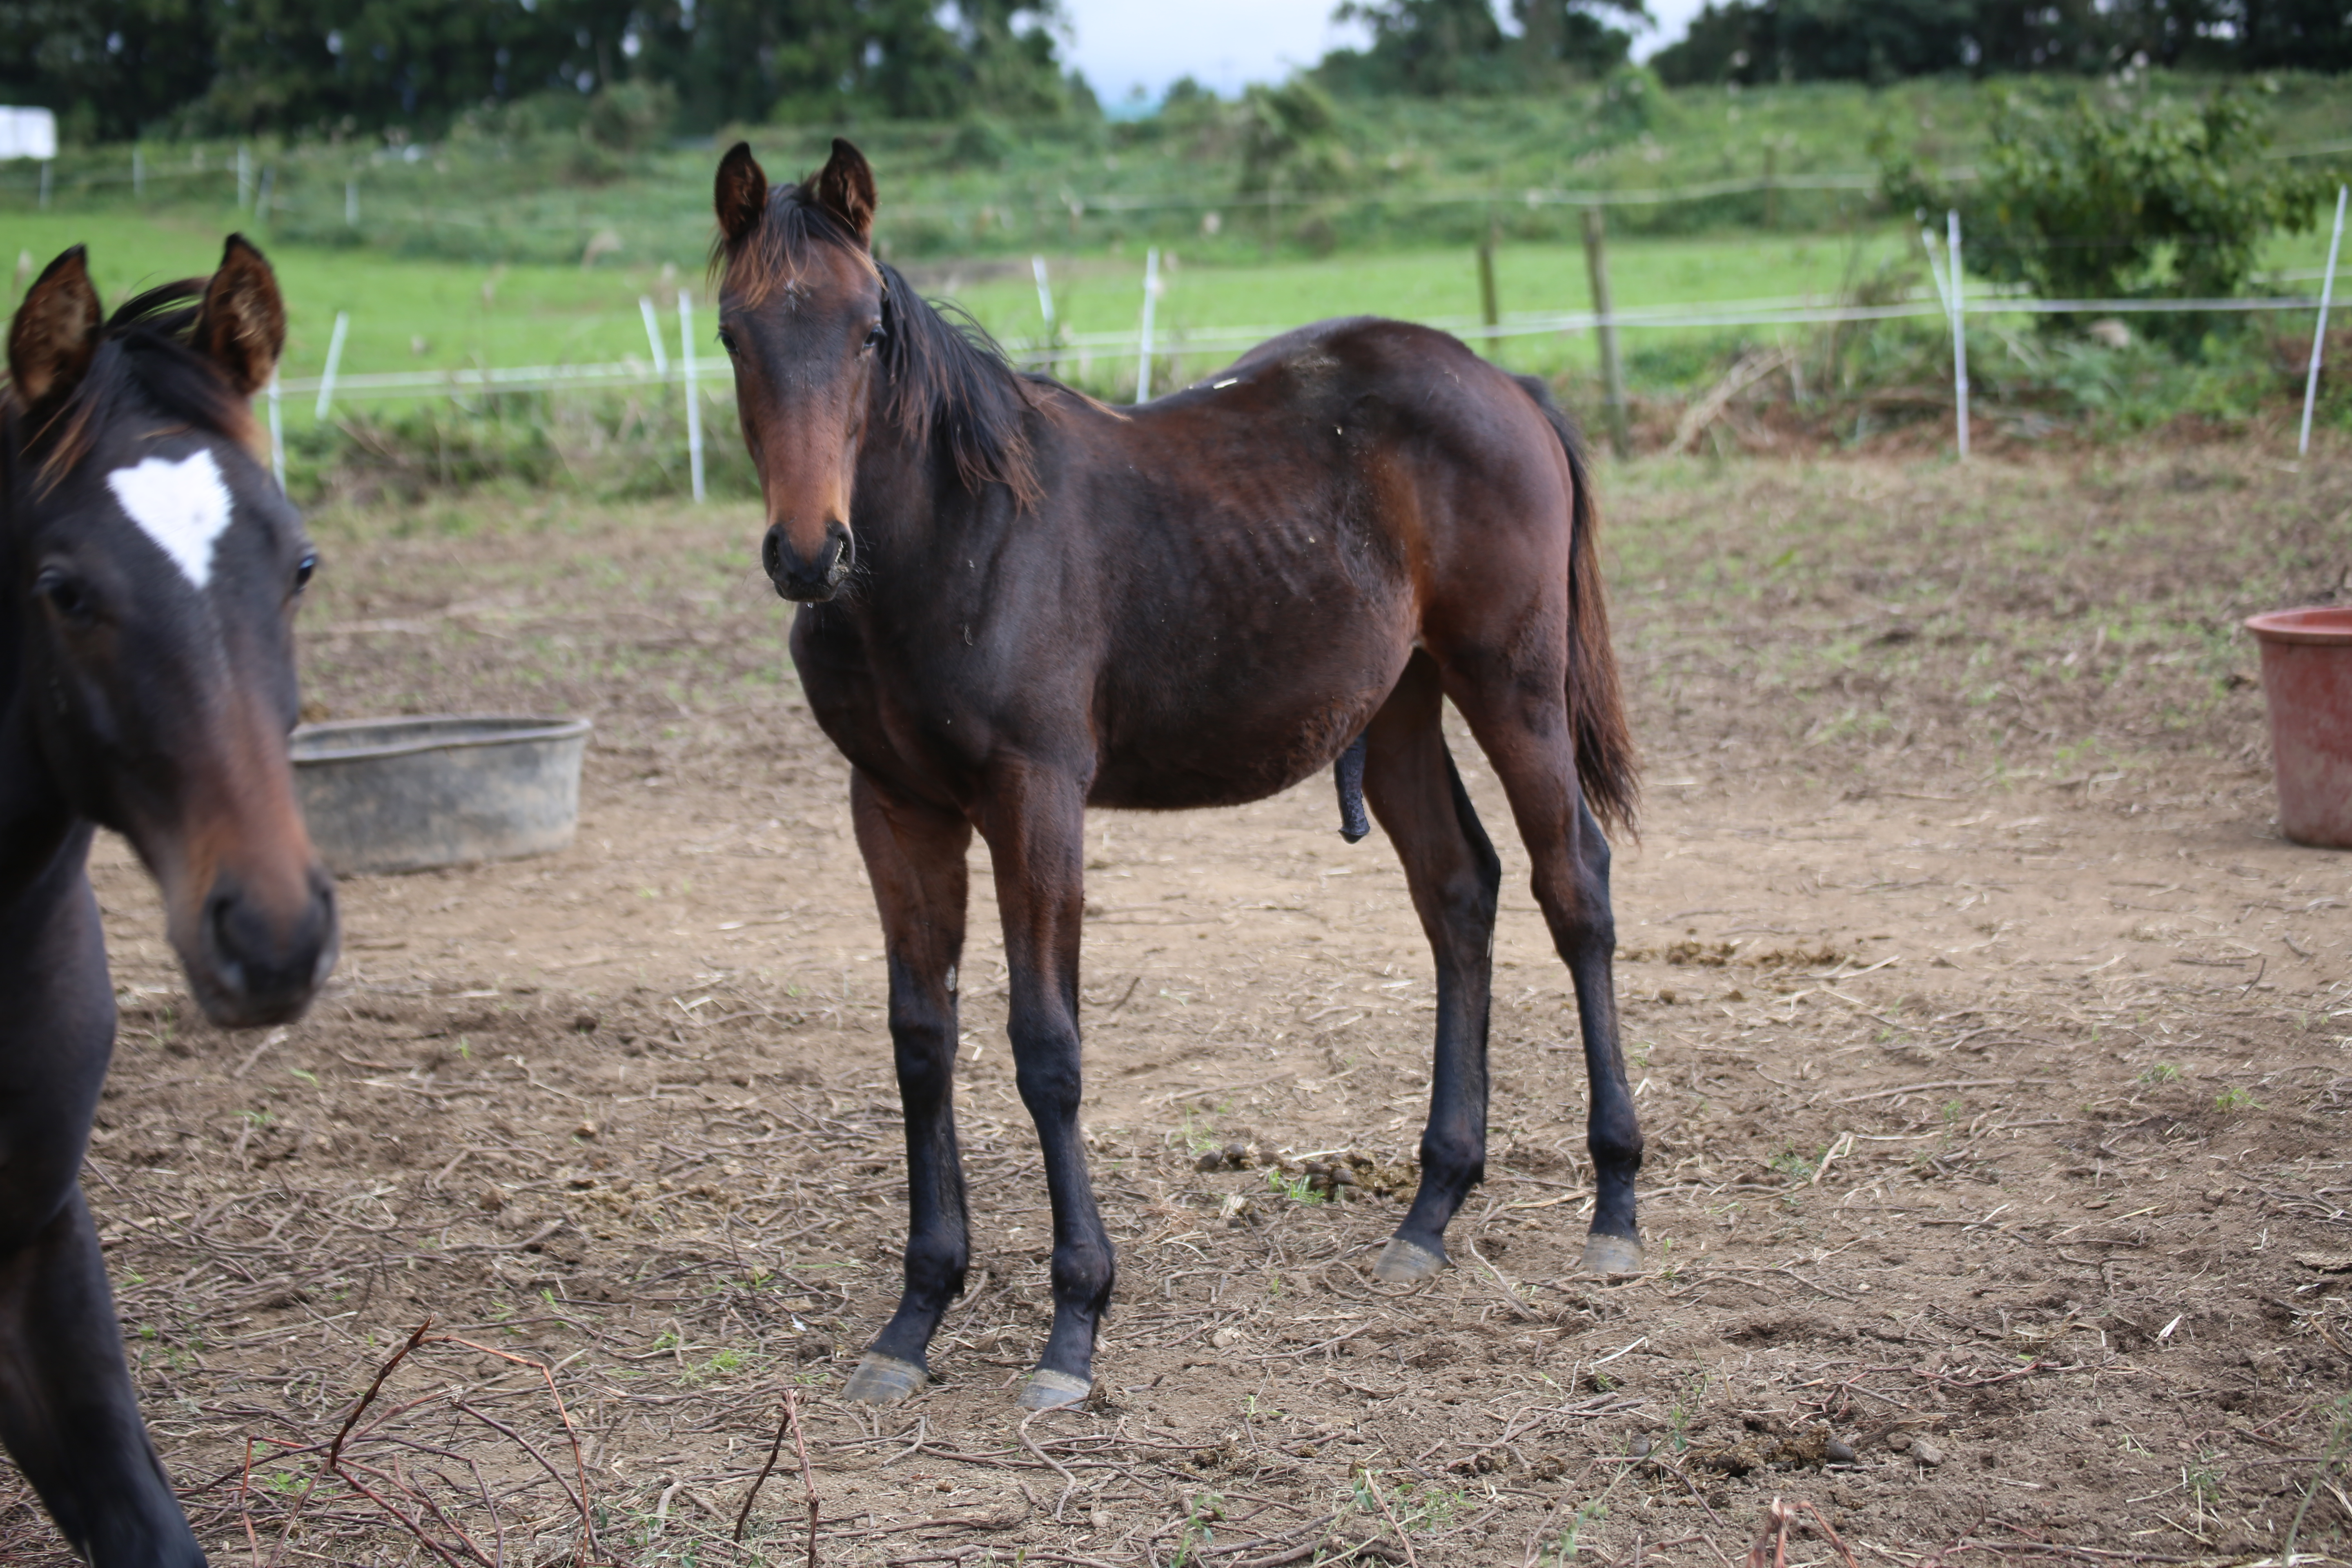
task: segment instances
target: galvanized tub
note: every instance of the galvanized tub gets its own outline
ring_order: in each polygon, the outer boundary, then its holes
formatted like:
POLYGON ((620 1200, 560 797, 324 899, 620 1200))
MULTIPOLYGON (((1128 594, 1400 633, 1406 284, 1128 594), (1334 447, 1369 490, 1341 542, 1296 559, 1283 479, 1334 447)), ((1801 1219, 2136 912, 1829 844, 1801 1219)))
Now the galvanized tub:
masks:
POLYGON ((569 847, 576 828, 581 764, 591 725, 586 720, 496 716, 430 716, 339 721, 298 727, 290 741, 297 789, 312 842, 337 875, 405 871, 549 853, 569 847))

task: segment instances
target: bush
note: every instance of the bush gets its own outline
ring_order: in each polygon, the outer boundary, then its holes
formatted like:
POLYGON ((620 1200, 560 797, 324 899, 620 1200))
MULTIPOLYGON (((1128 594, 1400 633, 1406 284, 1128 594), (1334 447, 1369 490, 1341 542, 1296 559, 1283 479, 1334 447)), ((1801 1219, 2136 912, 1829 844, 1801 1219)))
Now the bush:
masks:
MULTIPOLYGON (((2224 89, 2200 104, 2107 91, 2084 91, 2055 109, 2007 89, 1996 89, 1990 140, 1976 188, 1964 194, 1934 180, 1880 141, 1883 184, 1889 205, 1930 215, 1954 207, 1962 214, 1965 260, 1971 269, 2000 282, 2024 282, 2046 299, 2224 298, 2236 294, 2252 269, 2262 240, 2274 230, 2299 231, 2312 226, 2333 176, 2262 159, 2271 142, 2246 99, 2224 89)), ((2194 315, 2155 318, 2151 331, 2183 346, 2195 344, 2216 324, 2194 315)))

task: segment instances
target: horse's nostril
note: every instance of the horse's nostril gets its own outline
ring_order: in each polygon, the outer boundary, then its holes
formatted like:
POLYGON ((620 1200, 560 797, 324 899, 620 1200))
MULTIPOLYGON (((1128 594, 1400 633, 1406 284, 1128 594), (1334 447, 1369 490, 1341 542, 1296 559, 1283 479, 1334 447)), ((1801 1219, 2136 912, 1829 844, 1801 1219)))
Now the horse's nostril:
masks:
POLYGON ((785 570, 783 561, 784 542, 781 525, 772 525, 763 537, 761 551, 761 561, 764 572, 773 580, 780 580, 785 570))

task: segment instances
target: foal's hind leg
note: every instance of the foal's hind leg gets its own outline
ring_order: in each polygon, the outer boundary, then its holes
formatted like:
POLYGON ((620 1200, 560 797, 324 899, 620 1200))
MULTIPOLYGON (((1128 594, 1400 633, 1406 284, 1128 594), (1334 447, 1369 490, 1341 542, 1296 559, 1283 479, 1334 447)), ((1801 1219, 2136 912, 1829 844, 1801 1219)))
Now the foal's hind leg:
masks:
POLYGON ((953 1118, 952 1081, 958 1038, 956 972, 965 931, 970 825, 961 816, 888 795, 861 771, 852 780, 853 819, 884 924, 889 985, 889 1025, 905 1118, 909 1205, 902 1300, 892 1319, 873 1342, 844 1390, 850 1399, 887 1405, 919 1391, 928 1379, 927 1348, 945 1311, 962 1287, 969 1259, 967 1210, 953 1118))
POLYGON ((1505 788, 1531 862, 1533 889, 1558 950, 1573 978, 1590 1090, 1588 1145, 1595 1168, 1596 1204, 1581 1263, 1592 1272, 1629 1272, 1640 1268, 1643 1252, 1635 1218, 1635 1183, 1643 1146, 1620 1047, 1613 981, 1614 926, 1610 890, 1610 848, 1578 783, 1565 697, 1533 694, 1564 692, 1564 682, 1551 675, 1496 674, 1489 684, 1475 687, 1449 672, 1448 691, 1465 715, 1505 788))
POLYGON ((1369 803, 1396 847, 1436 963, 1437 1016, 1429 1117, 1421 1143, 1421 1184, 1409 1212, 1374 1267, 1378 1279, 1402 1282, 1423 1277, 1446 1263, 1442 1232, 1483 1173, 1488 1096, 1487 1046, 1491 988, 1491 949, 1500 877, 1499 861, 1470 803, 1444 744, 1437 668, 1426 654, 1416 653, 1368 731, 1364 784, 1369 803))

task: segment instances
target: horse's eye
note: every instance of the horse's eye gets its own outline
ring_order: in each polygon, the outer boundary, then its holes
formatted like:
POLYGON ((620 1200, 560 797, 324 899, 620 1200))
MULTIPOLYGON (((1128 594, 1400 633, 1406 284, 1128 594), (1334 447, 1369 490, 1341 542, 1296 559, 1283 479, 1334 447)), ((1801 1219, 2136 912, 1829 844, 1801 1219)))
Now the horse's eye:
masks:
POLYGON ((732 356, 738 353, 738 344, 734 334, 729 330, 722 328, 718 334, 719 342, 727 353, 732 356))
POLYGON ((316 552, 306 552, 297 563, 294 575, 293 592, 298 595, 303 591, 314 575, 318 563, 316 552))
POLYGON ((864 345, 868 351, 877 347, 888 336, 883 324, 877 323, 868 331, 864 345))
POLYGON ((68 573, 54 568, 41 573, 35 584, 35 593, 55 615, 78 626, 89 625, 95 617, 94 603, 85 584, 68 573))

